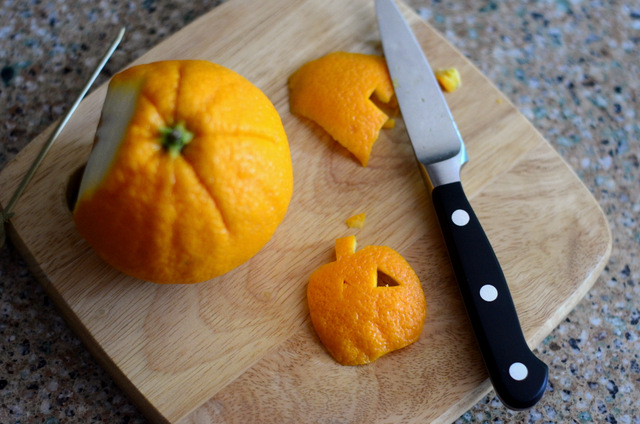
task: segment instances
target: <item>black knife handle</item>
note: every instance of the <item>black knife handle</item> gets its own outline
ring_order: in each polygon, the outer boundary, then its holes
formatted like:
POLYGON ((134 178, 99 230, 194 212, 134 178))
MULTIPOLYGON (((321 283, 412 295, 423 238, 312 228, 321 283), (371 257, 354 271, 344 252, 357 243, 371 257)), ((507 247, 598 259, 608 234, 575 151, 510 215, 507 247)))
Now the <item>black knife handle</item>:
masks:
POLYGON ((460 181, 439 186, 433 189, 432 196, 434 205, 464 302, 485 362, 494 390, 504 405, 511 409, 518 410, 530 408, 540 400, 546 388, 548 377, 548 366, 535 356, 526 343, 506 280, 493 249, 467 199, 460 181))

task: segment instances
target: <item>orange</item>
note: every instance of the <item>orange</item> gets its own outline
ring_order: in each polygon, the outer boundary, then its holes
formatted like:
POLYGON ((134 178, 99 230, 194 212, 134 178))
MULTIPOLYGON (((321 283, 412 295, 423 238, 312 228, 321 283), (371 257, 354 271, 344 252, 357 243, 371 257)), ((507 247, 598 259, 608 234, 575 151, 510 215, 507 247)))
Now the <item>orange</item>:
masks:
POLYGON ((163 61, 133 67, 115 75, 109 85, 94 146, 86 166, 73 214, 78 231, 104 260, 123 272, 137 278, 158 283, 195 283, 222 275, 248 260, 267 243, 284 217, 292 194, 293 184, 292 167, 287 137, 277 111, 267 97, 249 81, 231 70, 206 61, 163 61))
POLYGON ((382 127, 393 127, 393 120, 389 118, 398 112, 398 107, 394 95, 393 85, 384 59, 380 56, 355 53, 335 52, 306 63, 290 76, 288 83, 289 91, 290 109, 292 113, 309 119, 320 125, 336 140, 356 157, 363 166, 367 166, 373 145, 378 138, 382 127), (380 108, 388 109, 389 115, 380 108))
POLYGON ((370 363, 386 353, 405 347, 417 340, 422 332, 426 315, 426 301, 420 281, 411 267, 399 253, 386 246, 368 246, 356 252, 356 240, 353 235, 336 240, 336 261, 323 265, 312 273, 307 289, 307 297, 311 321, 321 341, 333 357, 342 365, 356 365, 370 363))

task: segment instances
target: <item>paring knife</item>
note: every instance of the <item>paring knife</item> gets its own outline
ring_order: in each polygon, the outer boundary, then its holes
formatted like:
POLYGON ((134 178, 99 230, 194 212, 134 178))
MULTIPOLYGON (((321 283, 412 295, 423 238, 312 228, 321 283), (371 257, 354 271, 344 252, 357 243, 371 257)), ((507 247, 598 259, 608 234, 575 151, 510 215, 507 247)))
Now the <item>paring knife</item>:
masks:
POLYGON ((375 0, 382 46, 406 128, 423 175, 432 189, 432 199, 464 302, 496 394, 507 408, 518 410, 530 408, 540 400, 546 388, 548 377, 548 367, 532 353, 525 340, 507 283, 493 249, 467 199, 460 181, 460 168, 468 160, 464 144, 433 72, 411 29, 393 0, 375 0))

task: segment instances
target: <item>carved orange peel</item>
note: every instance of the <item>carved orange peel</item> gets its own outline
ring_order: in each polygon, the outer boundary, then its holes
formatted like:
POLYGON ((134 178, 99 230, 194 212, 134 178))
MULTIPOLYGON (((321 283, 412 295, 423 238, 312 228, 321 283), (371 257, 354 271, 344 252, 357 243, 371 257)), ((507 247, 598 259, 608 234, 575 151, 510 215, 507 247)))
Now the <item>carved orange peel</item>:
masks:
POLYGON ((418 340, 424 325, 426 314, 426 300, 419 279, 407 261, 397 251, 385 246, 368 246, 356 252, 356 240, 353 235, 335 240, 336 261, 321 266, 311 274, 307 290, 307 298, 312 323, 321 341, 332 356, 342 365, 356 365, 369 363, 388 353, 405 347, 418 340))
POLYGON ((292 74, 288 80, 290 109, 293 114, 312 120, 323 128, 337 141, 357 158, 363 166, 367 166, 373 145, 378 138, 381 128, 392 128, 394 123, 392 117, 398 113, 392 82, 387 69, 385 60, 380 56, 345 52, 334 52, 305 64, 292 74))

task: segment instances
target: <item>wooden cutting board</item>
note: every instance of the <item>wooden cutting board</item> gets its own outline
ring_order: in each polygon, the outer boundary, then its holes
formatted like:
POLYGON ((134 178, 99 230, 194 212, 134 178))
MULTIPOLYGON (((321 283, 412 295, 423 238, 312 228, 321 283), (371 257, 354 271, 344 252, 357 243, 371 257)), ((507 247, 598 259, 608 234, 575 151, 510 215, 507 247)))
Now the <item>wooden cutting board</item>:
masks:
MULTIPOLYGON (((400 118, 395 129, 382 131, 366 169, 316 125, 289 114, 286 78, 303 63, 335 50, 382 54, 372 1, 306 0, 232 0, 205 15, 140 58, 136 63, 167 59, 207 59, 238 71, 262 89, 278 108, 290 140, 295 179, 294 195, 286 219, 266 247, 246 264, 215 280, 191 286, 163 286, 131 279, 103 263, 75 231, 66 198, 73 175, 87 160, 106 89, 104 85, 85 99, 49 153, 17 206, 10 230, 12 238, 53 300, 90 350, 149 418, 156 422, 187 423, 230 422, 451 422, 491 389, 462 304, 432 207, 400 118), (406 257, 421 278, 429 305, 427 322, 419 342, 366 366, 346 367, 336 364, 319 342, 308 319, 305 292, 309 274, 319 265, 333 260, 334 239, 355 233, 360 245, 388 245, 406 257), (365 228, 348 230, 343 220, 358 212, 367 212, 365 228)), ((456 66, 464 82, 460 89, 446 96, 472 158, 461 174, 464 186, 504 268, 527 340, 535 348, 587 292, 603 268, 612 248, 608 224, 592 196, 554 150, 499 91, 434 30, 402 6, 434 68, 456 66)), ((4 206, 53 128, 36 137, 2 172, 0 200, 4 206)))

